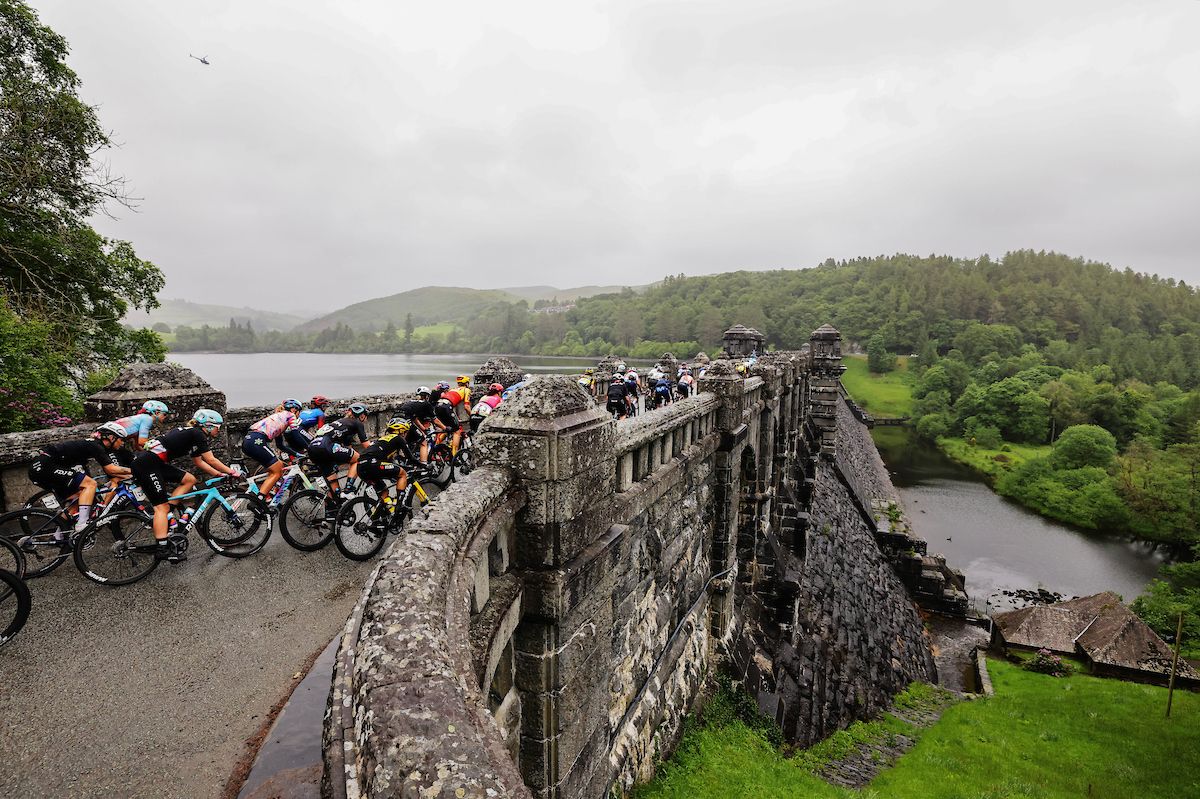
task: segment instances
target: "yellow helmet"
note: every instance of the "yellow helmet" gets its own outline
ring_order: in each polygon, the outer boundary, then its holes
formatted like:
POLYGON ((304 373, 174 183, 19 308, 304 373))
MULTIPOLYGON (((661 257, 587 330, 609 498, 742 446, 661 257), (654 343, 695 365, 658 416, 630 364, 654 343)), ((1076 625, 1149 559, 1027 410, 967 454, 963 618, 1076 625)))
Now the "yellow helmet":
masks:
POLYGON ((401 417, 396 417, 389 420, 387 427, 387 432, 395 434, 407 434, 412 427, 412 423, 409 419, 401 417))
POLYGON ((456 383, 459 385, 469 385, 471 382, 471 378, 466 375, 459 375, 456 379, 456 383))

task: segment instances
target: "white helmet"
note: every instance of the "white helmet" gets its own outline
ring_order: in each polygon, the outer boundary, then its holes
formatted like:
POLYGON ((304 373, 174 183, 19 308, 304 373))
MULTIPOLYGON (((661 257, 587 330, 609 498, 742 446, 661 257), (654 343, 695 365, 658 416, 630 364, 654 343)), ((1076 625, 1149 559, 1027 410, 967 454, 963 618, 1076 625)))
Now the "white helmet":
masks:
POLYGON ((112 436, 124 439, 128 436, 128 432, 125 427, 114 421, 109 421, 98 426, 95 432, 99 437, 112 436))

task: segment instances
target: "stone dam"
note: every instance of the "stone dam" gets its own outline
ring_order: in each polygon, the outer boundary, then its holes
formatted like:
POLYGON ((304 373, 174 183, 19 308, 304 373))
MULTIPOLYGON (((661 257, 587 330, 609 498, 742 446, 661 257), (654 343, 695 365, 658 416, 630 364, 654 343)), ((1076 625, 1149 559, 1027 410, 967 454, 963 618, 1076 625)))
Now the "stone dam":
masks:
POLYGON ((962 577, 911 535, 896 511, 896 494, 867 431, 840 394, 840 336, 823 326, 801 353, 767 353, 743 377, 724 359, 711 363, 695 396, 627 420, 615 421, 571 378, 539 378, 498 409, 480 430, 481 467, 459 482, 382 558, 346 627, 339 649, 325 730, 325 793, 332 797, 454 796, 618 797, 652 776, 656 764, 669 755, 707 679, 721 668, 735 674, 792 741, 807 744, 878 710, 912 680, 935 680, 933 656, 917 608, 962 615, 967 604, 962 577))
MULTIPOLYGON (((869 418, 843 393, 840 334, 824 325, 800 352, 767 352, 742 375, 732 362, 762 347, 762 335, 738 326, 727 335, 724 355, 710 364, 693 397, 617 422, 571 377, 537 378, 493 413, 477 435, 478 468, 459 480, 381 557, 340 637, 323 733, 324 796, 349 799, 389 797, 598 797, 626 795, 670 755, 712 675, 732 673, 793 743, 805 745, 885 708, 893 695, 914 680, 935 681, 935 664, 919 610, 962 616, 967 603, 963 578, 908 530, 886 470, 868 434, 869 418)), ((85 434, 93 426, 0 436, 0 498, 10 507, 32 491, 24 476, 25 454, 45 442, 85 434)), ((168 385, 151 365, 89 399, 89 418, 114 418, 168 385)), ((170 405, 225 408, 224 396, 199 380, 170 405)), ((229 445, 268 409, 233 409, 227 412, 229 445)), ((375 434, 404 396, 366 398, 375 413, 367 430, 375 434)), ((476 383, 515 382, 499 358, 477 372, 476 383)))

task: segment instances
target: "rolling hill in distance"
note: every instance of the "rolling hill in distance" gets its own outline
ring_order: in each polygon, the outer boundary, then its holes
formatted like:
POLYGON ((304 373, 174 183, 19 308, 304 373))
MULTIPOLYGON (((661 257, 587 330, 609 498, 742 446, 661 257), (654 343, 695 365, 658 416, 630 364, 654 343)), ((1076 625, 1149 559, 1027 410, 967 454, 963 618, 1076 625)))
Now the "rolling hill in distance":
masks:
MULTIPOLYGON (((322 315, 306 318, 298 315, 257 309, 195 303, 178 299, 163 300, 160 307, 150 312, 138 312, 127 315, 126 324, 151 327, 159 323, 168 325, 172 330, 179 325, 224 327, 233 319, 240 325, 250 324, 257 331, 314 332, 344 324, 360 331, 378 331, 384 329, 389 322, 401 328, 410 313, 416 326, 466 320, 487 307, 499 302, 556 303, 571 303, 582 298, 623 291, 625 286, 586 286, 562 289, 547 285, 493 289, 430 286, 355 303, 322 315)), ((631 288, 639 293, 649 286, 639 286, 631 288)))

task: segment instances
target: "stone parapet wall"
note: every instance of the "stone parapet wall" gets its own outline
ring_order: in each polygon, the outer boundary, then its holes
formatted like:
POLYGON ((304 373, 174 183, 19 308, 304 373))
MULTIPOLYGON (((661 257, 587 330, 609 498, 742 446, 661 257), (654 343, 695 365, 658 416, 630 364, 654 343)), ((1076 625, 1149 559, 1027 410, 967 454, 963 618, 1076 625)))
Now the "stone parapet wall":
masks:
POLYGON ((336 661, 330 705, 326 717, 324 795, 338 797, 461 796, 529 796, 514 759, 521 714, 520 699, 513 687, 511 636, 523 597, 510 573, 515 519, 525 502, 510 471, 483 466, 445 492, 426 519, 416 521, 380 561, 346 627, 336 661))

